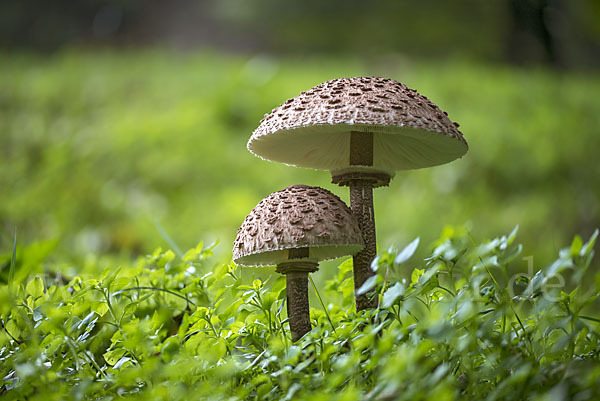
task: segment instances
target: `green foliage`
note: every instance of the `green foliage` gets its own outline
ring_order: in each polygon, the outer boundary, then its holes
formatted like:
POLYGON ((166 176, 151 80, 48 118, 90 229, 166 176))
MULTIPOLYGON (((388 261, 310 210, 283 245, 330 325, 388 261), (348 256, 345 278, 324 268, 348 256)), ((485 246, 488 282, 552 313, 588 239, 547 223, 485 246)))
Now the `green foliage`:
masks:
POLYGON ((549 265, 530 274, 511 275, 510 266, 522 258, 522 246, 514 243, 516 232, 477 245, 463 230, 446 229, 426 260, 415 262, 416 240, 399 252, 390 249, 376 258, 377 278, 365 292, 380 297, 380 309, 354 313, 351 284, 351 263, 345 260, 321 293, 328 310, 312 307, 313 330, 296 343, 290 341, 285 308, 285 279, 275 274, 251 280, 236 265, 212 263, 210 250, 200 245, 179 258, 172 252, 159 250, 126 267, 112 268, 95 277, 58 278, 51 275, 34 276, 0 287, 0 316, 3 328, 0 338, 0 393, 3 399, 170 399, 401 400, 457 400, 461 399, 514 400, 597 399, 600 395, 600 317, 598 313, 600 274, 590 269, 597 232, 585 243, 579 236, 549 265))

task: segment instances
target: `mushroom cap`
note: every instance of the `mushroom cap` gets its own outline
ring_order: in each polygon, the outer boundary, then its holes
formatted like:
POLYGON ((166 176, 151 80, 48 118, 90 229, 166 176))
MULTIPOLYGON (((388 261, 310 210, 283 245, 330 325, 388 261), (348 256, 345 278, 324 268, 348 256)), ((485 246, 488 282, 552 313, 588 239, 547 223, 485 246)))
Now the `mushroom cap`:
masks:
POLYGON ((468 144, 454 122, 431 101, 403 84, 391 79, 371 77, 357 77, 334 79, 320 84, 279 106, 264 118, 249 140, 248 150, 259 157, 301 167, 330 170, 344 170, 349 167, 350 131, 373 133, 373 165, 371 169, 388 172, 392 175, 394 171, 423 168, 443 164, 463 156, 468 151, 468 144))
POLYGON ((233 256, 234 262, 239 265, 250 266, 275 265, 288 261, 289 249, 309 247, 309 259, 317 262, 347 255, 354 255, 364 247, 358 223, 348 206, 338 197, 325 189, 303 185, 292 185, 265 198, 251 211, 242 224, 234 241, 233 256))

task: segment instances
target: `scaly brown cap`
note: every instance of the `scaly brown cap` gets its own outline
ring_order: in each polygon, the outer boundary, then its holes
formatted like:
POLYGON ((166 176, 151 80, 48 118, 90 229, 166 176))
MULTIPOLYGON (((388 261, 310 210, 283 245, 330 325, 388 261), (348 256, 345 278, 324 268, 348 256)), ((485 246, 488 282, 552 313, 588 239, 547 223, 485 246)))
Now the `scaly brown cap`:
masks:
POLYGON ((392 173, 398 170, 415 169, 447 163, 464 155, 468 151, 468 146, 462 134, 448 116, 426 97, 392 79, 367 77, 332 79, 316 86, 294 98, 288 100, 265 117, 248 142, 248 149, 254 154, 262 158, 302 167, 331 170, 343 170, 349 167, 350 131, 373 133, 373 169, 392 173))
POLYGON ((291 249, 309 248, 309 259, 317 261, 332 259, 347 255, 353 255, 363 248, 363 242, 358 224, 351 211, 343 201, 332 193, 322 188, 303 185, 293 185, 266 197, 250 212, 239 229, 233 250, 234 263, 245 266, 272 265, 288 261, 291 249))

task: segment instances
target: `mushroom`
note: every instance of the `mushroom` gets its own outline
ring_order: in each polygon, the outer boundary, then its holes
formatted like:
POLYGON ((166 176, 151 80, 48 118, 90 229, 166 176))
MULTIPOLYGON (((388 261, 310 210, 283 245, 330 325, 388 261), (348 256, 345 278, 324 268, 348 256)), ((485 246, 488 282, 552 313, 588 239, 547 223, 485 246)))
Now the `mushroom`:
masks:
MULTIPOLYGON (((370 266, 376 254, 376 243, 373 201, 373 188, 388 185, 395 171, 423 168, 443 164, 463 156, 468 151, 468 145, 455 123, 431 101, 403 84, 391 79, 367 77, 355 77, 330 80, 314 87, 276 108, 262 120, 248 142, 248 150, 261 158, 301 167, 330 170, 333 183, 350 187, 351 208, 358 221, 365 244, 365 249, 353 257, 355 290, 359 289, 369 277, 375 274, 370 266)), ((370 299, 365 294, 356 296, 356 309, 360 310, 377 306, 377 298, 370 299)))
POLYGON ((276 271, 286 276, 287 301, 289 322, 293 342, 311 330, 308 296, 308 273, 318 271, 318 262, 347 255, 353 255, 364 247, 358 223, 347 205, 339 198, 325 189, 303 185, 292 185, 265 198, 255 207, 245 219, 238 231, 234 244, 233 257, 235 263, 244 266, 262 266, 277 265, 276 271))

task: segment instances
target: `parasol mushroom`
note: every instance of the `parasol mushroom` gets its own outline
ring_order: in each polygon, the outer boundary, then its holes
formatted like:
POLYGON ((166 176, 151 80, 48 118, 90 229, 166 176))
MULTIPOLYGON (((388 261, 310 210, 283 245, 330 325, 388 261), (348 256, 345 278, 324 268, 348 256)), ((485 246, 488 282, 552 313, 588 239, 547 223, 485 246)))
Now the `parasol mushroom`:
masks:
MULTIPOLYGON (((330 170, 333 183, 350 187, 351 208, 358 221, 365 244, 365 249, 353 257, 355 290, 359 289, 374 272, 369 265, 376 254, 376 244, 373 202, 373 188, 388 185, 395 171, 421 168, 444 164, 463 156, 468 151, 468 145, 455 123, 431 101, 403 84, 391 79, 367 77, 332 79, 294 97, 265 116, 248 142, 248 149, 254 154, 262 158, 301 167, 330 170)), ((356 296, 356 308, 360 310, 377 306, 377 298, 370 299, 365 294, 356 296)))
POLYGON ((260 266, 277 265, 276 271, 286 275, 286 283, 288 314, 292 340, 296 341, 311 329, 308 298, 308 273, 318 271, 318 262, 356 253, 364 247, 358 224, 351 211, 343 201, 329 191, 321 188, 302 185, 293 185, 272 194, 262 200, 245 219, 238 231, 233 250, 233 259, 236 264, 244 266, 260 266))

